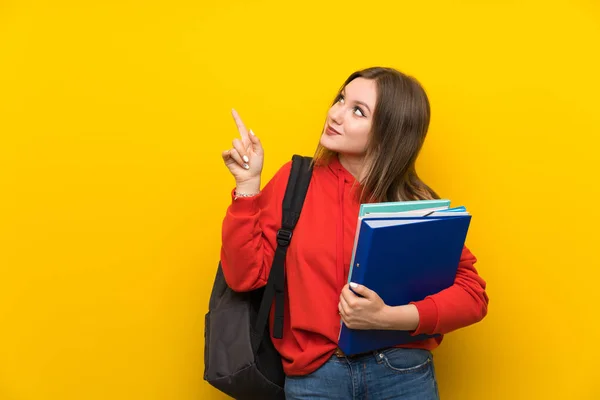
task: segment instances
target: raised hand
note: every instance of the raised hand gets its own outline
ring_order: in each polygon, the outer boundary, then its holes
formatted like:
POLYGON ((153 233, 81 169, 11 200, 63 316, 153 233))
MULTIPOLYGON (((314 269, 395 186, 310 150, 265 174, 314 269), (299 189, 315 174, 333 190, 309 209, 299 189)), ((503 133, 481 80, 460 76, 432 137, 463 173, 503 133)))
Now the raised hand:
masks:
POLYGON ((236 180, 236 186, 240 192, 243 187, 246 191, 251 190, 259 191, 260 186, 260 178, 263 166, 264 158, 264 152, 260 140, 256 137, 252 131, 248 131, 238 113, 232 109, 232 115, 237 127, 240 137, 233 140, 232 144, 233 148, 222 153, 222 157, 227 167, 236 180))

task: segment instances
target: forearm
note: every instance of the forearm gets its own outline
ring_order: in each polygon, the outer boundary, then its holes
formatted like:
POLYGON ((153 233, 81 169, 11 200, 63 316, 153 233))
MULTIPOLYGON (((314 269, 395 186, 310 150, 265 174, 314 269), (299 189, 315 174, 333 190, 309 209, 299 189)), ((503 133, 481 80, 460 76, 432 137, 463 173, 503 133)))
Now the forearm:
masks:
POLYGON ((222 226, 222 240, 221 259, 224 274, 227 282, 234 291, 250 291, 265 285, 268 277, 276 246, 276 233, 281 223, 281 192, 286 188, 278 182, 282 179, 287 180, 287 172, 290 168, 281 168, 275 176, 260 191, 260 179, 243 182, 236 182, 236 190, 241 197, 233 197, 222 226))
POLYGON ((379 316, 376 321, 376 329, 387 330, 397 330, 414 331, 419 324, 419 313, 416 306, 409 304, 410 305, 394 306, 385 306, 381 311, 379 316))
POLYGON ((257 199, 245 198, 234 200, 223 222, 222 233, 221 261, 224 274, 228 285, 237 291, 245 291, 254 289, 261 286, 264 274, 262 270, 264 255, 260 228, 258 220, 260 211, 256 203, 257 199))

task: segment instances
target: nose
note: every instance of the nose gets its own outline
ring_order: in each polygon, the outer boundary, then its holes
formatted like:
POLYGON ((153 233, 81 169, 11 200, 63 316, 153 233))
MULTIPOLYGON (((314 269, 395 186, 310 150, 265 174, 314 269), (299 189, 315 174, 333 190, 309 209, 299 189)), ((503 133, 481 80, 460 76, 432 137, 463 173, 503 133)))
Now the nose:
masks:
POLYGON ((332 106, 328 112, 330 120, 332 120, 335 124, 340 125, 342 125, 343 119, 343 106, 339 104, 335 104, 337 105, 332 106))

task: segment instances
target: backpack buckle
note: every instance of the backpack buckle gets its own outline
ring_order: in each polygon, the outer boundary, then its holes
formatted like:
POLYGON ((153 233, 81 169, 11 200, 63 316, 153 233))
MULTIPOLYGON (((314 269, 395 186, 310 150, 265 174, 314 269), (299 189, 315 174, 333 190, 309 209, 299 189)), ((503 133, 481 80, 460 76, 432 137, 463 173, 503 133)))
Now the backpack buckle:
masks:
POLYGON ((292 231, 291 231, 284 229, 279 229, 277 233, 277 241, 279 245, 284 246, 288 246, 291 240, 292 236, 292 231))

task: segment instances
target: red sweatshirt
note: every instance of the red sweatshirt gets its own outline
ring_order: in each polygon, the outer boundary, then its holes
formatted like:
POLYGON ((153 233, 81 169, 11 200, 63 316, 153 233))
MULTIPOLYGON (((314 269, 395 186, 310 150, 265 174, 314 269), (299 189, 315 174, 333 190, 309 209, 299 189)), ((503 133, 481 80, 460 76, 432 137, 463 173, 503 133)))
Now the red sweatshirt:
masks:
MULTIPOLYGON (((357 182, 335 157, 328 165, 315 166, 303 209, 288 250, 285 268, 287 289, 284 310, 284 330, 282 339, 273 339, 274 345, 281 354, 285 373, 289 375, 303 375, 311 373, 327 361, 336 349, 340 325, 338 306, 340 293, 347 281, 360 204, 355 193, 357 182)), ((225 279, 234 291, 249 291, 266 285, 276 247, 276 233, 281 224, 282 202, 291 168, 291 161, 282 167, 266 185, 260 194, 255 197, 232 199, 223 222, 221 260, 225 279)), ((443 334, 480 321, 487 313, 488 298, 485 289, 486 284, 473 266, 477 259, 464 247, 453 286, 413 304, 417 307, 420 318, 419 326, 412 334, 443 334)), ((402 346, 432 349, 440 344, 442 336, 402 346)), ((270 323, 272 328, 274 307, 271 308, 270 323)))

